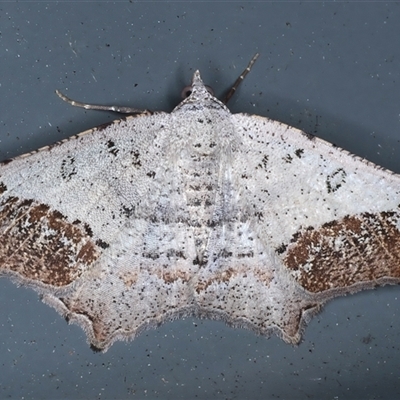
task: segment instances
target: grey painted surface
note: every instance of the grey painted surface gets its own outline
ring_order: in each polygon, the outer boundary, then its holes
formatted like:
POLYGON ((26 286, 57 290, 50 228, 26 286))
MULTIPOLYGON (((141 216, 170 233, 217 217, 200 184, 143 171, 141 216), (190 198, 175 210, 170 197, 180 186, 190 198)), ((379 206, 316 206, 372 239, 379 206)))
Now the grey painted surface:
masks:
MULTIPOLYGON (((0 159, 5 159, 53 142, 115 118, 112 114, 79 110, 64 104, 53 92, 57 88, 77 100, 169 111, 179 102, 181 88, 189 82, 194 69, 200 69, 204 80, 220 95, 226 91, 257 50, 261 55, 253 70, 229 105, 233 112, 249 112, 277 119, 335 143, 348 150, 400 173, 400 46, 400 3, 263 3, 243 2, 199 3, 172 2, 0 3, 0 159)), ((156 330, 147 332, 132 343, 117 343, 105 354, 92 353, 80 328, 68 325, 55 311, 42 303, 32 290, 17 287, 5 279, 0 279, 0 398, 40 398, 253 399, 295 398, 336 399, 391 399, 400 396, 400 359, 399 338, 400 288, 388 287, 334 300, 310 323, 300 347, 291 347, 275 337, 267 340, 247 331, 228 328, 223 323, 190 319, 169 323, 156 330)))

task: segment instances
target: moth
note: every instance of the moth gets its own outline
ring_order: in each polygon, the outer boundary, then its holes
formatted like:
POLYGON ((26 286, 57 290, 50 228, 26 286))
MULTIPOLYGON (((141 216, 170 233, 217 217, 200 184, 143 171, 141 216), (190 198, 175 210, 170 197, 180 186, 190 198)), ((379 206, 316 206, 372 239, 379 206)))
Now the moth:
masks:
POLYGON ((334 297, 400 281, 400 180, 399 176, 293 127, 261 116, 231 113, 225 105, 255 61, 256 54, 222 103, 203 82, 198 71, 194 73, 191 86, 185 90, 186 97, 170 114, 126 107, 88 105, 71 100, 58 92, 59 96, 74 106, 131 114, 113 122, 78 134, 55 144, 0 163, 0 274, 37 291, 46 303, 53 307, 70 322, 81 325, 94 349, 106 351, 114 341, 133 339, 144 330, 184 316, 224 320, 230 326, 250 329, 261 335, 278 334, 284 341, 294 344, 300 341, 303 327, 326 302, 334 297))

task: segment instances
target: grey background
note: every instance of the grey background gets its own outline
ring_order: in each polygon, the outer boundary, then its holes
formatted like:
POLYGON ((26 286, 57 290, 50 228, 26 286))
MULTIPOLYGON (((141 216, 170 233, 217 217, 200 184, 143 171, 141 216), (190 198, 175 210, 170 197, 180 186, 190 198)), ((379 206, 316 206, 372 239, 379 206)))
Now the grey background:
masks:
MULTIPOLYGON (((204 80, 215 89, 218 97, 228 89, 257 50, 261 56, 229 106, 233 112, 247 112, 271 117, 328 140, 387 168, 400 172, 400 23, 400 4, 396 2, 343 3, 329 2, 86 2, 21 2, 0 4, 0 160, 29 151, 116 118, 112 113, 88 112, 70 107, 53 93, 57 88, 77 100, 169 111, 180 101, 180 90, 188 83, 194 70, 200 68, 204 80)), ((334 300, 310 323, 300 347, 291 347, 276 337, 267 340, 248 331, 230 329, 220 322, 186 319, 163 325, 160 329, 149 331, 130 343, 118 342, 105 354, 93 353, 88 347, 83 331, 75 325, 69 326, 54 310, 43 304, 32 290, 17 287, 5 279, 0 279, 0 398, 215 399, 392 399, 400 396, 399 287, 388 287, 334 300)))

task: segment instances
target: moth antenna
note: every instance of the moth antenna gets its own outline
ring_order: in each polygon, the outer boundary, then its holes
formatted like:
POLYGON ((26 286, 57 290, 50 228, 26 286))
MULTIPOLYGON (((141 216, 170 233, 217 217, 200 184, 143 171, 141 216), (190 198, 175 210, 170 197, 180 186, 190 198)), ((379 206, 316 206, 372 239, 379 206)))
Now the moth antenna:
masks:
POLYGON ((238 77, 233 85, 225 97, 223 101, 223 104, 227 105, 227 103, 234 94, 236 91, 238 87, 250 71, 253 65, 259 56, 259 53, 256 53, 250 61, 248 65, 239 77, 238 77))
POLYGON ((93 110, 110 111, 118 113, 128 114, 149 115, 153 114, 150 110, 142 110, 134 108, 128 107, 112 106, 108 106, 89 104, 73 100, 69 98, 62 93, 58 90, 55 90, 56 94, 64 101, 68 103, 73 106, 83 108, 87 110, 93 110))

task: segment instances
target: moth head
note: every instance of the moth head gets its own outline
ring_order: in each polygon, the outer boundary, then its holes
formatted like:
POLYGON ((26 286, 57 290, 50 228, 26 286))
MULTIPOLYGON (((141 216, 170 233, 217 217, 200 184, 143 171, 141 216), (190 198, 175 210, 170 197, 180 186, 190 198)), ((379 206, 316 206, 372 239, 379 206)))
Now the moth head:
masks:
POLYGON ((212 96, 214 96, 214 92, 212 88, 209 86, 204 84, 201 78, 199 70, 196 70, 193 76, 192 80, 192 84, 187 86, 182 89, 181 95, 182 99, 185 99, 189 97, 193 92, 194 91, 204 91, 204 89, 212 96))
POLYGON ((227 110, 223 103, 214 96, 214 92, 212 88, 204 84, 199 73, 198 69, 193 75, 192 84, 186 87, 182 91, 182 96, 184 99, 175 109, 174 111, 194 111, 205 108, 212 109, 223 109, 227 110))

